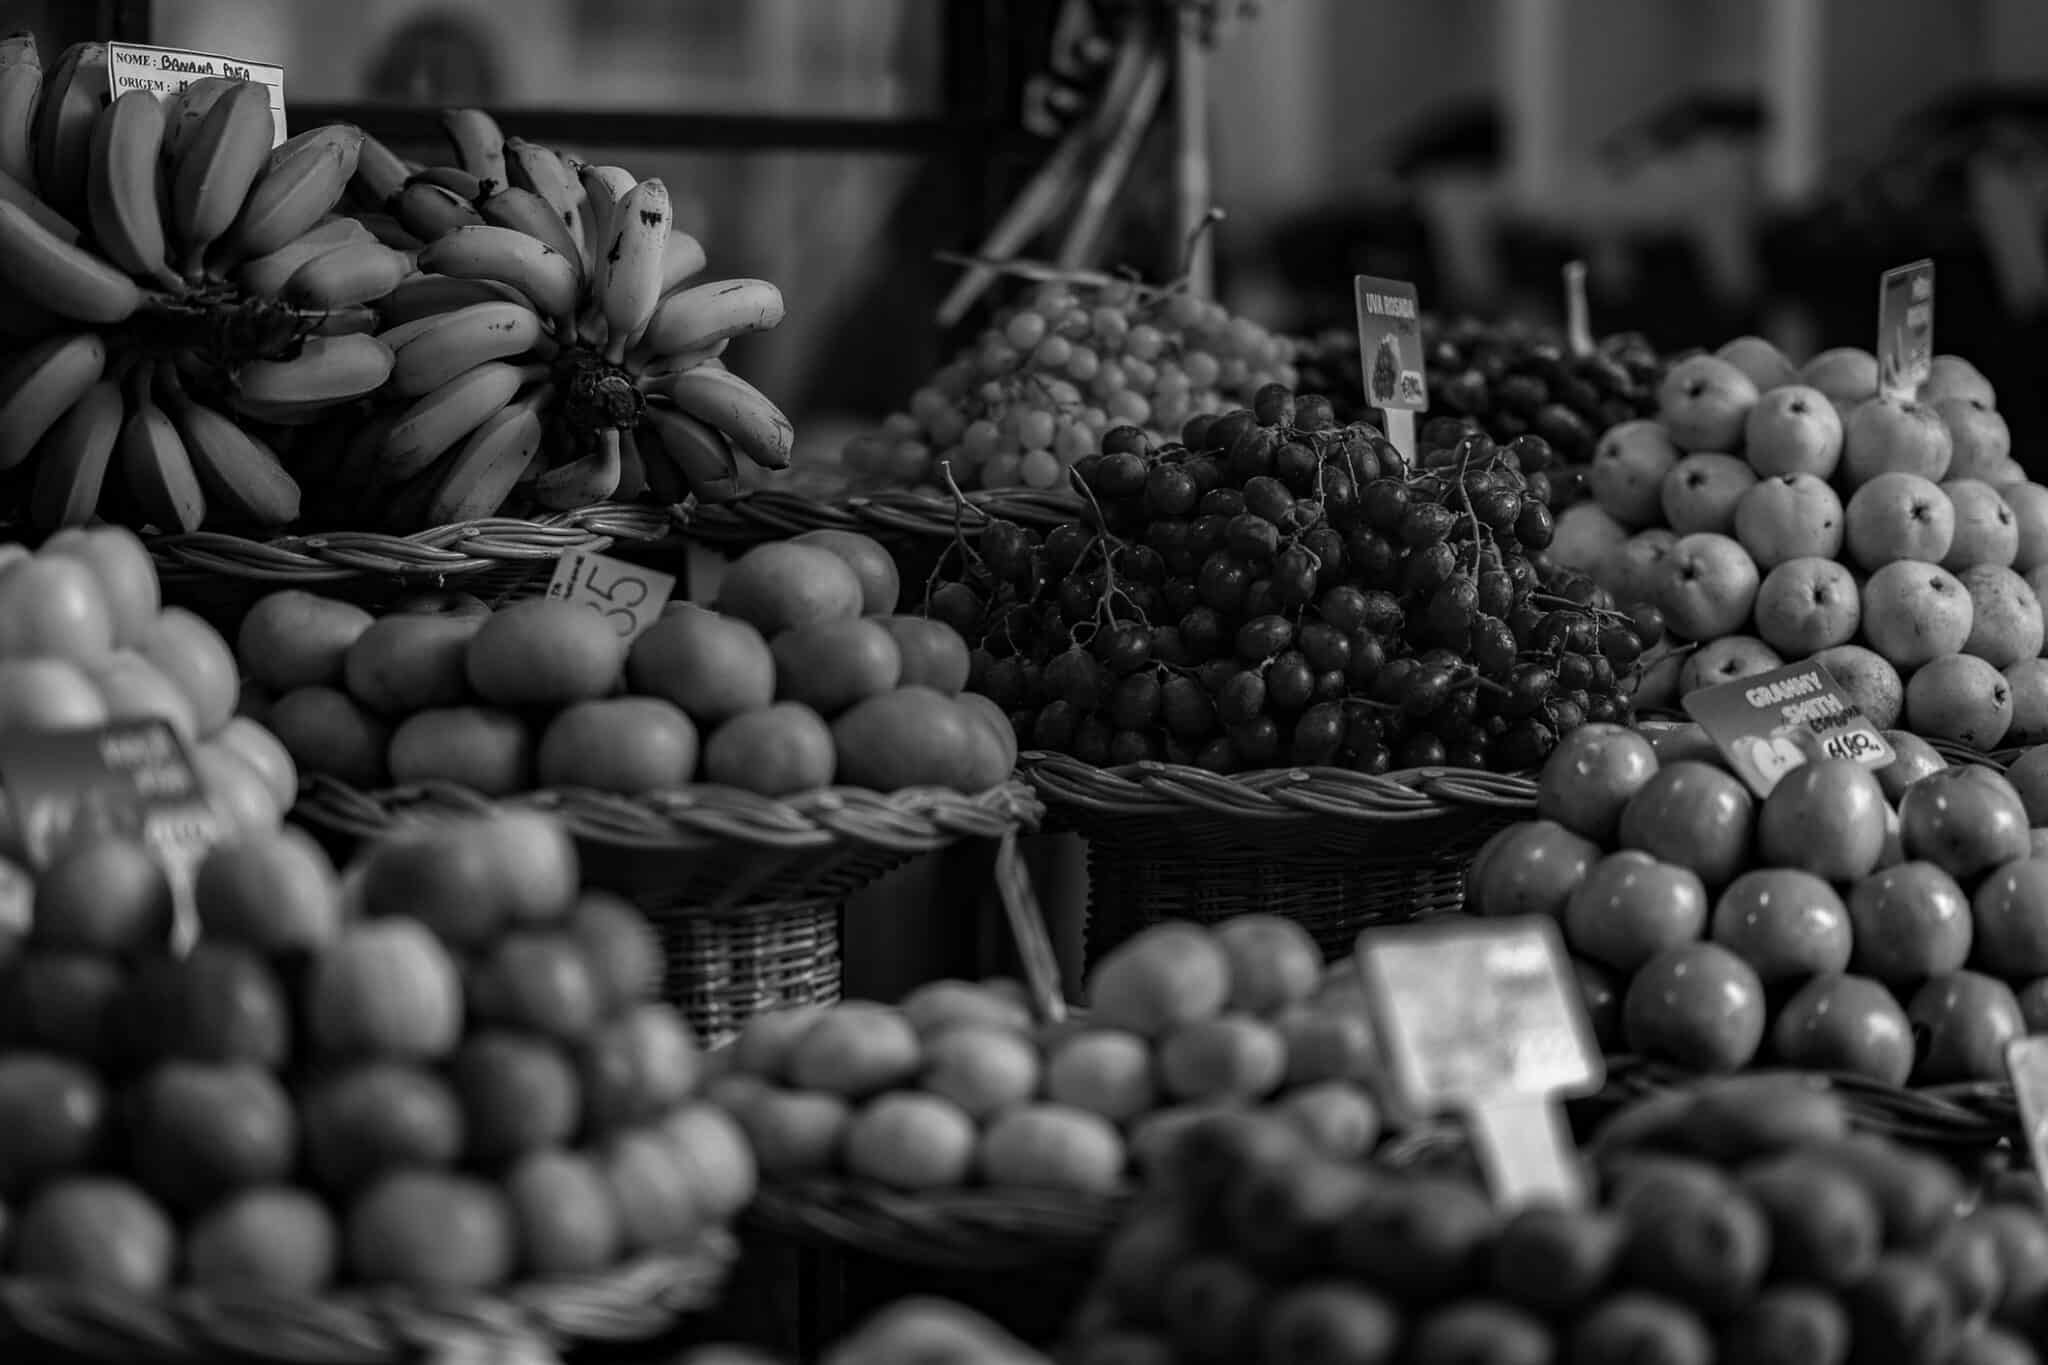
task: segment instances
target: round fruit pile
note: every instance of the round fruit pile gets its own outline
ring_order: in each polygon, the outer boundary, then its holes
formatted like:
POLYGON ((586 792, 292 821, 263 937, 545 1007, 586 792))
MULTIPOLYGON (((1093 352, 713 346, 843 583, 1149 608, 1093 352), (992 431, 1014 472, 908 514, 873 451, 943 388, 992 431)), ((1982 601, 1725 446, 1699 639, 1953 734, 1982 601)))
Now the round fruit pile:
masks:
MULTIPOLYGON (((1048 1359, 972 1309, 946 1299, 916 1296, 891 1302, 829 1348, 821 1358, 822 1365, 902 1365, 906 1362, 964 1362, 970 1365, 1050 1365, 1048 1359)), ((676 1359, 675 1365, 784 1365, 774 1357, 747 1346, 711 1345, 692 1348, 676 1359)))
POLYGON ((661 959, 648 927, 626 904, 579 891, 575 849, 561 828, 538 816, 511 814, 438 828, 374 846, 342 882, 317 845, 295 830, 246 835, 213 848, 195 874, 201 942, 182 956, 168 951, 173 899, 160 869, 142 846, 107 837, 73 842, 38 880, 33 920, 0 989, 0 1192, 10 1212, 4 1257, 11 1272, 154 1296, 176 1284, 315 1295, 340 1282, 474 1292, 519 1278, 596 1273, 633 1254, 676 1248, 725 1223, 751 1196, 755 1170, 744 1135, 721 1109, 692 1099, 701 1063, 686 1024, 656 998, 661 959))
MULTIPOLYGON (((203 795, 229 828, 253 832, 276 828, 297 798, 298 777, 293 761, 270 731, 237 710, 243 699, 233 652, 209 624, 184 608, 163 606, 154 563, 136 535, 119 527, 69 528, 52 535, 34 555, 19 546, 0 546, 0 733, 86 729, 115 721, 161 719, 184 741, 203 795)), ((0 852, 17 853, 21 834, 0 801, 0 852)))
POLYGON ((1356 1161, 1375 1147, 1382 1123, 1370 1090, 1372 1040, 1353 973, 1340 966, 1326 976, 1320 952, 1298 924, 1275 917, 1247 915, 1210 931, 1177 921, 1152 927, 1105 956, 1090 975, 1088 1015, 1063 1025, 1036 1027, 1015 983, 938 982, 917 989, 898 1008, 863 1002, 759 1016, 749 1022, 708 1094, 731 1111, 751 1138, 764 1178, 798 1178, 835 1172, 908 1192, 971 1184, 1108 1194, 1123 1190, 1132 1159, 1140 1166, 1189 1121, 1224 1108, 1265 1105, 1330 1159, 1356 1161))
POLYGON ((465 595, 431 597, 379 620, 351 604, 292 590, 255 603, 239 631, 241 666, 267 695, 261 712, 301 768, 362 788, 445 780, 493 797, 566 786, 635 796, 707 781, 775 798, 836 784, 889 792, 924 785, 978 793, 1006 781, 1016 761, 1010 724, 985 698, 965 693, 969 652, 955 631, 923 617, 894 615, 897 570, 879 544, 852 533, 822 531, 756 548, 728 567, 714 609, 674 602, 628 645, 609 616, 569 600, 542 597, 496 609, 465 595))
POLYGON ((1225 773, 1283 765, 1338 765, 1369 772, 1436 764, 1517 769, 1538 765, 1561 735, 1587 720, 1625 720, 1630 709, 1621 689, 1644 643, 1634 621, 1596 605, 1590 580, 1569 584, 1576 597, 1545 592, 1534 558, 1550 543, 1553 521, 1543 496, 1531 494, 1518 449, 1473 432, 1411 469, 1375 430, 1335 426, 1328 400, 1267 386, 1252 409, 1189 419, 1181 444, 1156 445, 1137 428, 1115 428, 1073 471, 1086 502, 1084 518, 1044 533, 991 519, 928 598, 927 611, 955 626, 976 647, 972 685, 1009 712, 1021 744, 1102 765, 1161 758, 1225 773))
POLYGON ((1588 477, 1593 500, 1561 514, 1552 553, 1562 563, 1592 574, 1621 602, 1654 601, 1674 636, 1699 645, 1647 670, 1638 706, 1665 706, 1686 692, 1811 657, 1824 664, 1875 723, 1983 748, 2048 741, 2048 670, 2038 589, 2048 582, 2048 489, 2031 482, 2010 455, 2011 438, 1989 385, 1966 360, 1937 356, 1929 380, 1911 401, 1877 396, 1877 361, 1865 351, 1822 352, 1799 371, 1759 338, 1678 360, 1662 383, 1658 418, 1618 426, 1602 437, 1588 477))
POLYGON ((1682 1151, 1620 1146, 1602 1164, 1598 1205, 1581 1211, 1543 1204, 1497 1213, 1477 1186, 1443 1175, 1379 1171, 1322 1158, 1283 1125, 1256 1114, 1211 1118, 1183 1136, 1152 1201, 1112 1240, 1071 1356, 1077 1365, 1226 1360, 1282 1365, 1438 1365, 1442 1362, 1597 1365, 1862 1365, 2033 1365, 2048 1318, 2048 1226, 2036 1203, 1983 1203, 1963 1214, 1963 1186, 1947 1167, 1885 1140, 1849 1135, 1845 1113, 1828 1098, 1774 1077, 1728 1080, 1690 1105, 1682 1151))
POLYGON ((1796 766, 1758 803, 1697 732, 1667 737, 1664 759, 1644 736, 1615 726, 1583 728, 1563 742, 1539 778, 1538 819, 1509 826, 1481 848, 1470 873, 1468 905, 1484 915, 1549 914, 1560 921, 1604 1045, 1705 1071, 1735 1070, 1765 1057, 1784 1066, 1854 1075, 1893 1085, 2003 1079, 2006 1043, 2048 1025, 2048 871, 2030 824, 2048 825, 2048 749, 2034 751, 2006 777, 1980 765, 1950 766, 1914 735, 1888 732, 1899 757, 1877 771, 1846 759, 1796 766))
POLYGON ((845 450, 846 466, 861 483, 938 488, 940 461, 968 488, 1064 488, 1068 469, 1115 426, 1133 426, 1165 441, 1191 416, 1239 405, 1265 383, 1295 384, 1293 342, 1182 290, 1149 288, 1125 279, 1096 283, 1062 280, 1038 285, 1028 302, 1003 311, 979 337, 910 397, 908 411, 890 416, 879 430, 856 438, 845 450))

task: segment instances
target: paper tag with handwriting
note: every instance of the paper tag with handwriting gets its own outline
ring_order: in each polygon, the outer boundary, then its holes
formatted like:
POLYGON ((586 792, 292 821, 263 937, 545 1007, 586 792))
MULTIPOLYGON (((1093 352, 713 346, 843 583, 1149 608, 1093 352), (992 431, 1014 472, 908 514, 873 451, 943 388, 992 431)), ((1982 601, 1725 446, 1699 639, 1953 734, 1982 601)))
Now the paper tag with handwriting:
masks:
POLYGON ((1909 398, 1930 375, 1933 350, 1935 265, 1929 258, 1887 270, 1881 279, 1877 352, 1881 387, 1887 395, 1909 398))
POLYGON ((1743 679, 1698 690, 1681 699, 1685 710, 1699 723, 1748 786, 1760 797, 1768 794, 1785 774, 1813 759, 1849 758, 1879 769, 1895 758, 1890 744, 1824 666, 1808 661, 1786 665, 1743 679))
POLYGON ((658 620, 676 584, 675 577, 588 551, 569 551, 559 559, 545 595, 577 602, 601 614, 614 626, 621 638, 629 642, 658 620))
POLYGON ((106 48, 112 97, 140 88, 168 99, 194 82, 209 77, 251 81, 265 86, 269 93, 274 124, 273 147, 287 140, 283 68, 277 65, 247 61, 222 55, 148 45, 109 43, 106 48))
POLYGON ((1384 414, 1388 438, 1411 465, 1415 457, 1414 414, 1427 409, 1428 401, 1420 328, 1418 289, 1413 283, 1385 278, 1362 275, 1354 277, 1354 292, 1366 402, 1384 414))

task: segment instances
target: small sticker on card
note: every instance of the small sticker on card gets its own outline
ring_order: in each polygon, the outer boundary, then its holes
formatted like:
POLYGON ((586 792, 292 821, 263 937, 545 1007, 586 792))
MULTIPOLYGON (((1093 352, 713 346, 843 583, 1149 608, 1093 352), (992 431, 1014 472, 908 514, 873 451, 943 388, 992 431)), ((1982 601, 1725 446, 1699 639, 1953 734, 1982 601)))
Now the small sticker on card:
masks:
POLYGON ((588 551, 569 551, 559 559, 545 595, 576 602, 602 614, 623 640, 630 642, 659 619, 675 587, 675 577, 588 551))
POLYGON ((194 82, 211 77, 255 82, 267 87, 274 123, 273 147, 287 139, 283 67, 272 64, 254 62, 218 54, 148 45, 113 43, 106 45, 111 96, 116 97, 131 90, 146 90, 168 100, 194 82))

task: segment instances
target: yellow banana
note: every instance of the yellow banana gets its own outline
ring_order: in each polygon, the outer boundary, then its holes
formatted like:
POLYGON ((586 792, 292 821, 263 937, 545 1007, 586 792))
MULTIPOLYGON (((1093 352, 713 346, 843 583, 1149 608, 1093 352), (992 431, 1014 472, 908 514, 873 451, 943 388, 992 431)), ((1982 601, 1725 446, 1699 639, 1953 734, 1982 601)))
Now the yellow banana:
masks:
POLYGON ((185 443, 168 414, 154 400, 147 377, 150 367, 141 367, 142 380, 132 385, 126 417, 116 446, 123 482, 147 524, 163 533, 193 532, 203 524, 206 512, 205 494, 185 443))
POLYGON ((19 465, 56 422, 104 377, 108 356, 103 338, 94 332, 79 332, 43 340, 12 358, 0 372, 0 472, 19 465))
POLYGON ((174 163, 170 185, 171 223, 183 270, 189 279, 201 276, 206 252, 234 224, 253 185, 268 162, 275 128, 267 87, 252 82, 239 82, 218 97, 174 163))
POLYGON ((406 479, 418 475, 514 399, 522 386, 545 376, 544 366, 525 368, 509 362, 491 361, 477 366, 413 402, 393 426, 384 443, 384 465, 389 478, 406 479))
POLYGON ((483 183, 478 177, 461 167, 436 165, 422 168, 411 173, 407 182, 425 184, 445 189, 468 202, 473 202, 484 194, 483 183))
POLYGON ((144 295, 135 281, 98 256, 62 240, 17 206, 0 202, 0 282, 10 286, 15 293, 58 314, 84 322, 109 325, 126 320, 140 306, 144 295))
POLYGON ((689 233, 672 225, 664 255, 661 293, 665 296, 676 291, 705 268, 708 262, 706 250, 698 239, 689 233))
POLYGON ((482 109, 458 108, 442 111, 441 124, 461 167, 482 182, 485 194, 508 185, 505 137, 495 119, 482 109))
POLYGON ((604 268, 603 257, 611 238, 612 217, 620 200, 638 183, 637 178, 621 167, 576 163, 574 168, 585 194, 584 227, 591 262, 590 273, 593 294, 601 289, 604 268))
POLYGON ((305 308, 332 309, 373 302, 386 296, 406 277, 408 267, 404 255, 378 242, 354 241, 318 256, 301 266, 286 283, 281 298, 305 308))
POLYGON ((302 490, 271 449, 241 423, 205 405, 190 400, 180 388, 172 395, 172 416, 211 508, 222 522, 267 527, 281 527, 298 519, 302 490))
POLYGON ((106 48, 104 43, 76 43, 65 49, 55 67, 45 71, 34 124, 35 154, 34 182, 41 197, 60 213, 70 217, 82 209, 92 130, 98 113, 111 100, 106 48))
POLYGON ((413 339, 440 325, 447 314, 436 312, 426 314, 401 322, 388 325, 382 330, 375 333, 376 337, 397 355, 403 346, 413 339))
POLYGON ((515 188, 508 188, 491 195, 479 204, 480 212, 487 223, 525 233, 545 243, 565 256, 576 268, 579 280, 583 272, 580 245, 572 231, 547 201, 534 192, 515 188))
POLYGON ((166 119, 167 123, 163 152, 167 166, 174 166, 193 139, 208 113, 217 101, 239 82, 225 77, 204 77, 189 84, 167 102, 166 119))
POLYGON ((279 297, 287 283, 304 265, 322 255, 354 243, 373 240, 354 219, 341 218, 313 227, 294 240, 265 255, 243 262, 236 270, 235 279, 245 290, 267 298, 279 297))
POLYGON ((390 202, 390 213, 406 231, 423 242, 430 243, 453 229, 482 223, 482 218, 468 200, 447 188, 415 179, 407 184, 390 202))
POLYGON ((575 243, 585 275, 589 272, 588 242, 584 232, 584 194, 578 178, 558 152, 550 147, 517 138, 508 138, 505 143, 509 187, 525 190, 540 197, 563 224, 571 241, 575 243))
POLYGON ((162 104, 154 93, 138 89, 125 92, 101 112, 94 128, 86 186, 87 215, 100 251, 132 276, 153 281, 174 292, 182 292, 183 282, 168 264, 165 230, 158 195, 158 165, 166 118, 162 104))
POLYGON ((512 286, 531 301, 544 318, 565 323, 574 316, 579 296, 579 273, 575 259, 520 231, 483 224, 458 228, 429 243, 419 254, 419 268, 424 272, 445 274, 459 278, 493 280, 512 286))
POLYGON ((438 316, 477 303, 505 299, 525 304, 525 296, 510 286, 493 280, 457 278, 449 275, 428 272, 411 275, 401 282, 381 304, 379 310, 386 327, 394 327, 413 320, 438 316))
POLYGON ((351 125, 323 125, 296 136, 277 149, 248 195, 228 235, 229 246, 238 260, 266 255, 303 236, 336 206, 354 175, 364 136, 361 130, 351 125))
POLYGON ((72 243, 77 242, 81 235, 77 227, 69 220, 56 213, 25 185, 4 172, 0 172, 0 202, 10 203, 21 209, 61 240, 72 243))
POLYGON ((126 409, 120 385, 114 378, 103 378, 88 389, 38 444, 34 482, 28 498, 30 523, 44 530, 80 525, 90 520, 98 506, 126 409))
POLYGON ((417 398, 431 393, 458 376, 482 363, 521 356, 532 350, 543 338, 542 320, 525 302, 495 301, 470 306, 445 315, 421 334, 408 339, 397 349, 390 382, 397 394, 417 398))
POLYGON ((36 180, 34 122, 44 79, 41 62, 34 34, 21 32, 0 40, 0 172, 34 192, 36 180))
POLYGON ((234 376, 236 393, 251 401, 267 404, 333 404, 371 392, 381 386, 389 376, 393 359, 391 351, 371 335, 358 333, 339 336, 305 338, 299 355, 289 360, 260 360, 243 365, 234 376))
POLYGON ((543 446, 544 429, 541 413, 553 396, 551 387, 541 386, 510 403, 477 427, 450 458, 426 507, 426 519, 436 525, 477 519, 494 515, 538 456, 543 446))
POLYGON ((316 317, 305 320, 310 328, 308 335, 334 337, 361 333, 374 335, 379 324, 379 316, 376 309, 367 305, 350 305, 324 310, 316 317))
POLYGON ((636 461, 641 469, 645 495, 662 505, 671 506, 683 502, 692 491, 675 462, 669 458, 648 426, 643 425, 635 432, 621 432, 622 464, 636 461))
POLYGON ((658 456, 671 462, 693 495, 706 502, 725 502, 737 497, 742 491, 737 454, 726 434, 674 407, 658 403, 649 405, 639 434, 643 457, 651 461, 658 456))
POLYGON ((595 446, 590 452, 541 473, 534 483, 534 497, 543 507, 559 511, 568 511, 602 502, 616 495, 622 470, 620 432, 615 428, 604 428, 597 433, 595 446))
POLYGON ((367 231, 378 240, 396 249, 414 252, 425 243, 410 232, 390 214, 377 212, 365 212, 357 219, 367 231))
POLYGON ((730 340, 721 340, 705 346, 661 355, 652 354, 644 344, 636 349, 634 367, 641 389, 652 389, 662 380, 717 361, 729 348, 730 340))
POLYGON ((380 140, 366 135, 362 141, 351 185, 354 192, 375 211, 384 211, 392 199, 404 188, 410 173, 404 161, 380 140))
POLYGON ((604 284, 597 302, 605 324, 607 357, 615 364, 622 362, 629 346, 646 327, 660 299, 663 259, 672 220, 671 200, 665 184, 656 178, 639 182, 621 200, 612 217, 613 228, 606 247, 604 284))
POLYGON ((785 306, 780 290, 769 281, 754 279, 736 279, 700 284, 663 297, 639 342, 642 349, 656 357, 701 349, 743 335, 773 329, 785 318, 785 306))
POLYGON ((765 469, 783 469, 789 464, 794 438, 793 427, 781 410, 748 382, 715 364, 706 364, 683 373, 666 377, 653 386, 653 392, 666 398, 680 410, 726 434, 737 451, 765 469))
POLYGON ((611 497, 621 502, 636 502, 650 490, 646 466, 637 442, 628 432, 617 430, 620 472, 611 497))

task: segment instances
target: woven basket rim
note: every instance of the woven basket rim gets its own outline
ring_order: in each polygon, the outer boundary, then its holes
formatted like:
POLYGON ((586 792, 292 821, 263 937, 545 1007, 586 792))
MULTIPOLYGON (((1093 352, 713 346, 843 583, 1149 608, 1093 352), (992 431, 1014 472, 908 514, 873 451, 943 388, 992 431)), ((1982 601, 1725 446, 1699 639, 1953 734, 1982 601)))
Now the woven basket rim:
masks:
POLYGON ((1077 519, 1085 507, 1078 496, 1068 491, 1015 488, 966 493, 964 506, 950 496, 902 489, 883 489, 831 498, 779 489, 754 490, 726 503, 675 507, 672 511, 676 526, 686 537, 711 543, 751 543, 819 530, 846 530, 901 539, 946 539, 962 531, 973 532, 988 519, 1001 518, 1042 529, 1077 519))
POLYGON ((764 1183, 742 1218, 750 1224, 805 1243, 849 1247, 897 1261, 939 1267, 1015 1267, 1092 1249, 1112 1229, 1121 1213, 1136 1196, 1135 1188, 1108 1194, 1037 1188, 966 1186, 938 1190, 902 1191, 845 1176, 816 1176, 799 1180, 764 1183))
POLYGON ((1221 775, 1194 766, 1151 760, 1114 767, 1097 767, 1061 753, 1028 751, 1019 756, 1018 771, 1052 810, 1071 808, 1102 816, 1167 818, 1197 814, 1264 823, 1337 820, 1365 824, 1403 824, 1476 811, 1533 811, 1538 786, 1532 776, 1447 767, 1428 767, 1373 774, 1332 767, 1288 767, 1221 775))

